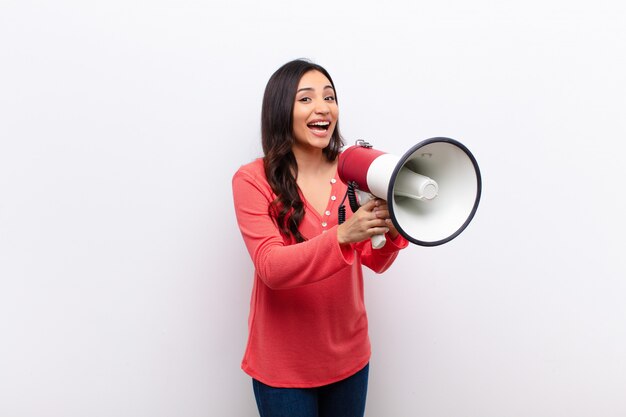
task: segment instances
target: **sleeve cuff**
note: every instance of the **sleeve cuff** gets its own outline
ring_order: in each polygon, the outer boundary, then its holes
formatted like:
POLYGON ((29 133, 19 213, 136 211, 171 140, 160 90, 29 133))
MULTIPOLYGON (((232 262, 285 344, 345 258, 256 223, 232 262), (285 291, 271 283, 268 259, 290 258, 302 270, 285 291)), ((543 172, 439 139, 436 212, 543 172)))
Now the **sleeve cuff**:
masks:
POLYGON ((400 250, 403 249, 407 247, 409 243, 407 239, 406 239, 400 234, 393 239, 388 234, 386 235, 387 239, 387 243, 384 248, 388 246, 388 245, 392 245, 386 249, 396 250, 400 250))

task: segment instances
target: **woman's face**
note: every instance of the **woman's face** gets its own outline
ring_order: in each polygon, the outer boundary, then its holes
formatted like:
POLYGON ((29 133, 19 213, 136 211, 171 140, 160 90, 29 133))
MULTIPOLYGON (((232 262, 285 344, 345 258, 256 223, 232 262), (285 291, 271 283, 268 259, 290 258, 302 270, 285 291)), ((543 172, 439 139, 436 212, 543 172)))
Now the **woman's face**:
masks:
POLYGON ((294 147, 298 147, 304 150, 323 149, 328 146, 336 125, 338 117, 338 108, 335 98, 335 93, 330 80, 319 71, 311 70, 303 75, 299 83, 295 99, 293 114, 293 124, 292 128, 295 141, 294 147))

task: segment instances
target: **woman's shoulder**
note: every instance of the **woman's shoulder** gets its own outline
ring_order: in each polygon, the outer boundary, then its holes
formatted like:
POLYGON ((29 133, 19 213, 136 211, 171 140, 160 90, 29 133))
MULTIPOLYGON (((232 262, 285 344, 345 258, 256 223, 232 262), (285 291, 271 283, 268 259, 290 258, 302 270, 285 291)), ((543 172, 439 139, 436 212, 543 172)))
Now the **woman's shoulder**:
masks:
POLYGON ((263 158, 258 158, 250 162, 241 166, 240 166, 234 174, 232 179, 234 183, 237 180, 252 181, 252 182, 265 185, 267 181, 264 167, 263 158))
POLYGON ((261 173, 265 177, 263 158, 258 158, 250 162, 239 167, 235 173, 235 176, 242 174, 252 175, 253 176, 257 176, 261 173))

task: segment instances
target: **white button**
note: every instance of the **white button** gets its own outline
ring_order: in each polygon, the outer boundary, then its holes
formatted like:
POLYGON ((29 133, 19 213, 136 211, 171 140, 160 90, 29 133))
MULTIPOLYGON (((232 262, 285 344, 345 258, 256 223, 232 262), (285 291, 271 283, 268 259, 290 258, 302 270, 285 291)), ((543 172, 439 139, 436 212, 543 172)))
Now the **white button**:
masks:
POLYGON ((336 196, 332 195, 334 196, 331 196, 331 200, 334 201, 336 200, 336 196))
POLYGON ((329 216, 331 213, 331 212, 327 210, 326 212, 325 210, 325 215, 329 216))
POLYGON ((326 222, 322 222, 321 226, 322 225, 324 227, 328 226, 327 225, 327 223, 326 222))
POLYGON ((330 180, 331 184, 335 184, 336 183, 336 179, 334 178, 333 178, 330 180))

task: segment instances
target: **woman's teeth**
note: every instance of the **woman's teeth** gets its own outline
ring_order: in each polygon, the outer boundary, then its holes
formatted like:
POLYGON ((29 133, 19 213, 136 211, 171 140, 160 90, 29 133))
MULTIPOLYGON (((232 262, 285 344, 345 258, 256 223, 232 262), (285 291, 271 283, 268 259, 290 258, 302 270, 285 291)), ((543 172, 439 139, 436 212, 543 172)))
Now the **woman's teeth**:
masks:
POLYGON ((328 122, 315 122, 308 124, 308 126, 313 129, 320 130, 327 130, 329 127, 330 123, 328 122))

